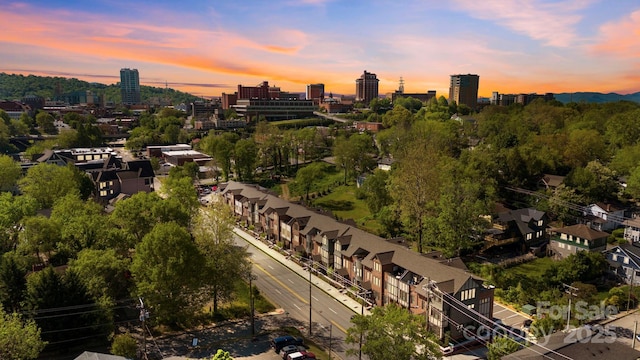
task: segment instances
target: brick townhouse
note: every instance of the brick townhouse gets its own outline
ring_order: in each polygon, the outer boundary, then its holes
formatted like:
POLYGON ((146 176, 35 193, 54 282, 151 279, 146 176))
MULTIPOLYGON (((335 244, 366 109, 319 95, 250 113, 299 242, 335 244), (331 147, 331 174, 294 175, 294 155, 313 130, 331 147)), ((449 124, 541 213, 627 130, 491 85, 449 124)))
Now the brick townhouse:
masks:
POLYGON ((322 265, 335 278, 348 285, 353 284, 367 290, 366 296, 371 303, 380 306, 390 303, 396 303, 416 314, 428 315, 430 329, 443 339, 447 335, 454 339, 462 337, 461 329, 466 324, 477 324, 479 313, 491 320, 493 313, 493 288, 485 286, 482 279, 468 272, 460 259, 444 259, 436 253, 420 254, 406 246, 403 239, 384 239, 337 220, 332 217, 286 201, 258 186, 233 182, 221 185, 221 196, 244 225, 254 227, 257 232, 265 234, 268 241, 281 244, 284 248, 322 265))

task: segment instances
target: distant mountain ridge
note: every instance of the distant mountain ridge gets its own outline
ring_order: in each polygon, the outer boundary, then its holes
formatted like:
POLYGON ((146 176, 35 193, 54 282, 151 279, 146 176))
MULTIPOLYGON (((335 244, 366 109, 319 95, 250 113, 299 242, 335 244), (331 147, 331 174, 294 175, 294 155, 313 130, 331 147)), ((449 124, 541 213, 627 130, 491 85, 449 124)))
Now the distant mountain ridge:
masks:
POLYGON ((577 92, 573 93, 565 93, 555 94, 555 99, 563 103, 576 102, 599 103, 613 102, 622 101, 622 100, 636 102, 640 103, 640 92, 625 95, 614 93, 585 92, 584 92, 577 92))
MULTIPOLYGON (((100 83, 83 81, 75 78, 53 77, 29 75, 24 75, 0 73, 0 100, 19 100, 27 95, 37 95, 49 99, 53 98, 55 93, 55 89, 59 88, 62 94, 80 91, 91 91, 96 94, 100 95, 104 94, 107 100, 119 104, 121 100, 120 88, 118 84, 105 85, 100 83)), ((202 98, 169 88, 164 88, 141 85, 141 101, 147 102, 154 98, 167 98, 171 99, 172 104, 189 103, 202 98)))

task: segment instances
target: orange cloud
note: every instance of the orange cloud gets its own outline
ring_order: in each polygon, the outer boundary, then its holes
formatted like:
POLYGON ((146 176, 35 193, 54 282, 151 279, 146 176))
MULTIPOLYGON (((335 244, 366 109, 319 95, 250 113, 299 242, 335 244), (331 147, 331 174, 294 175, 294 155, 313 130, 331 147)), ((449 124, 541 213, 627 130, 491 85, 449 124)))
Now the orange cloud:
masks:
POLYGON ((640 10, 637 10, 622 19, 604 24, 600 28, 600 35, 598 43, 593 46, 591 50, 597 53, 607 55, 613 55, 624 58, 636 58, 640 57, 640 10))

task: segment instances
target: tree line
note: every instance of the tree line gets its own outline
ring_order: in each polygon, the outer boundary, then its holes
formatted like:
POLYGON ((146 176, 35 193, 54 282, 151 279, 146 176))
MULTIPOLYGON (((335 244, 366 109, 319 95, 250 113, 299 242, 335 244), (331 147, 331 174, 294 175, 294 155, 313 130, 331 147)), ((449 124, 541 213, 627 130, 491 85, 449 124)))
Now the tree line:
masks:
MULTIPOLYGON (((57 349, 97 339, 107 339, 114 331, 116 322, 138 322, 138 311, 134 308, 140 296, 151 313, 150 325, 189 326, 218 312, 221 304, 233 298, 237 282, 247 278, 250 265, 245 249, 233 245, 234 218, 226 204, 215 202, 201 208, 193 183, 195 172, 187 167, 172 168, 160 192, 138 193, 115 204, 112 212, 106 214, 102 205, 92 201, 83 184, 88 178, 72 166, 65 167, 43 163, 32 167, 23 175, 18 164, 7 156, 0 155, 0 190, 19 188, 21 196, 8 191, 0 192, 0 300, 3 316, 9 320, 0 322, 0 333, 21 327, 28 330, 29 337, 24 337, 32 349, 57 349)), ((35 358, 34 353, 25 353, 17 358, 35 358)), ((0 358, 7 354, 8 348, 0 346, 0 358)))

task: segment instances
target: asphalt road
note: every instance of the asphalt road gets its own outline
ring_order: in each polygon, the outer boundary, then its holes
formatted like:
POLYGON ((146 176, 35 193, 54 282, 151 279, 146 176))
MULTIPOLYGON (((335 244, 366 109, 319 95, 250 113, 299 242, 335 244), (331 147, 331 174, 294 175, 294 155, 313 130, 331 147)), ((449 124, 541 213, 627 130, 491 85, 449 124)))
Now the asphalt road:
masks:
POLYGON ((294 272, 240 237, 235 236, 236 244, 243 246, 247 246, 253 262, 253 274, 256 278, 255 283, 261 293, 278 307, 282 308, 284 312, 282 316, 287 317, 307 337, 309 332, 309 307, 311 303, 311 315, 312 325, 311 329, 312 339, 328 348, 330 331, 331 333, 331 347, 334 353, 343 359, 357 359, 357 356, 347 356, 346 351, 350 346, 344 343, 346 329, 350 327, 350 319, 355 312, 325 292, 338 291, 327 284, 320 283, 320 288, 314 284, 311 288, 311 297, 309 293, 309 279, 294 272))

